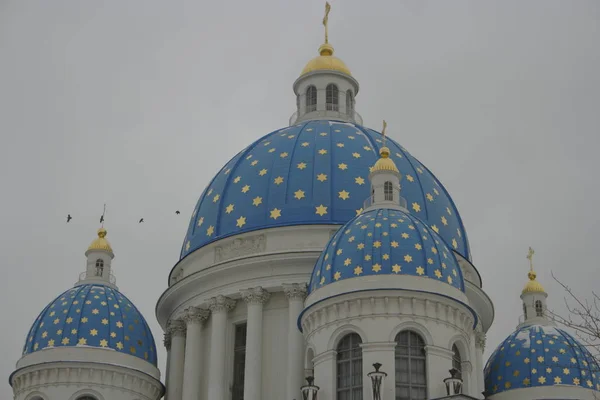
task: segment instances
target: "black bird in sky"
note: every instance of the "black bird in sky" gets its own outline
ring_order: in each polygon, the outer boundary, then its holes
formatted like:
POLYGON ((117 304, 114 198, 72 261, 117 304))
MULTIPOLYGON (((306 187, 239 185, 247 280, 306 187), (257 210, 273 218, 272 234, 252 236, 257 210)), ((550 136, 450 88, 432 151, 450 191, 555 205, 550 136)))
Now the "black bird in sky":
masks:
POLYGON ((104 215, 101 215, 100 220, 101 225, 104 221, 104 215))
POLYGON ((139 223, 143 223, 144 222, 144 218, 141 218, 139 221, 139 223))
POLYGON ((68 214, 67 219, 67 223, 69 223, 72 218, 70 214, 68 214))
POLYGON ((180 212, 178 209, 175 213, 177 214, 175 215, 179 215, 180 213, 180 212))

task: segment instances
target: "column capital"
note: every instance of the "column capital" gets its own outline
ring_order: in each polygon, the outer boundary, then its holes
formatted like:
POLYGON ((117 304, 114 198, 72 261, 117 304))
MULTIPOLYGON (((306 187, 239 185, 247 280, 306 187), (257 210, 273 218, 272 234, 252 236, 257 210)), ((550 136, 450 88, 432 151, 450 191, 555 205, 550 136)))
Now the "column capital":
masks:
POLYGON ((236 301, 228 297, 222 295, 218 295, 218 296, 210 298, 208 308, 213 313, 224 312, 228 312, 234 309, 236 304, 236 301))
POLYGON ((170 336, 172 339, 172 337, 181 336, 185 336, 186 332, 186 327, 185 322, 179 319, 175 319, 177 320, 170 320, 168 323, 167 328, 167 332, 170 336))
POLYGON ((304 300, 307 294, 307 288, 306 284, 292 283, 294 284, 283 284, 283 289, 285 294, 289 300, 304 300))
POLYGON ((196 307, 190 307, 185 309, 185 313, 184 314, 183 319, 187 325, 194 324, 199 324, 207 320, 210 314, 209 310, 196 307))
POLYGON ((241 293, 243 300, 248 304, 264 304, 268 301, 270 297, 270 293, 261 287, 251 288, 246 290, 242 290, 241 293))
POLYGON ((164 343, 164 345, 168 352, 169 351, 171 347, 171 334, 167 327, 167 331, 164 334, 163 345, 164 343))
POLYGON ((486 334, 482 332, 476 332, 475 335, 475 344, 477 348, 485 349, 486 339, 486 334))

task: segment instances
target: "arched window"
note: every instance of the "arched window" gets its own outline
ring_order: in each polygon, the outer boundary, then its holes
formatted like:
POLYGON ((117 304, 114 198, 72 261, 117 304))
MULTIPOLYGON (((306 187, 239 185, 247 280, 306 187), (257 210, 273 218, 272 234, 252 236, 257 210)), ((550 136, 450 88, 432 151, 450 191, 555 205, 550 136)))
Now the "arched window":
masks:
POLYGON ((95 275, 98 276, 102 276, 103 274, 104 262, 102 259, 98 259, 97 258, 95 267, 96 267, 95 275))
POLYGON ((523 306, 524 318, 527 319, 527 308, 525 303, 523 303, 523 306))
POLYGON ((541 300, 536 300, 535 302, 535 306, 536 316, 538 317, 542 317, 543 315, 543 305, 541 300))
POLYGON ((359 335, 354 332, 343 337, 337 348, 337 400, 362 400, 362 395, 363 391, 362 384, 362 350, 360 346, 362 341, 359 335))
POLYGON ((384 184, 384 196, 386 201, 393 201, 393 187, 392 182, 386 181, 384 184))
POLYGON ((339 111, 339 94, 338 87, 334 84, 329 84, 326 88, 326 110, 333 111, 339 111))
POLYGON ((395 359, 396 375, 395 379, 396 385, 396 400, 427 400, 427 391, 425 343, 417 333, 411 331, 402 331, 396 337, 395 359))
POLYGON ((315 87, 313 86, 309 86, 306 91, 306 113, 314 111, 316 111, 317 105, 317 91, 315 87))
POLYGON ((452 348, 453 355, 452 358, 452 368, 456 369, 462 376, 462 361, 460 353, 458 347, 454 344, 452 348))
POLYGON ((351 90, 349 88, 346 93, 346 113, 350 116, 352 116, 354 111, 354 103, 353 94, 351 90))

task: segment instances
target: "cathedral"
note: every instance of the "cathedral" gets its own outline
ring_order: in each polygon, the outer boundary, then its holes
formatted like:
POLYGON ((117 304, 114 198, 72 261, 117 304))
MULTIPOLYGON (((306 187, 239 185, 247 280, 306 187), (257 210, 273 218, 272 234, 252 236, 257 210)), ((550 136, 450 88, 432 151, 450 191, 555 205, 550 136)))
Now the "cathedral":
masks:
POLYGON ((501 343, 486 344, 486 335, 494 320, 494 304, 482 288, 483 278, 471 257, 467 232, 457 207, 446 188, 426 166, 393 139, 393 125, 383 124, 381 132, 365 127, 355 105, 360 86, 347 65, 335 55, 327 33, 330 8, 327 3, 324 21, 326 39, 292 85, 297 104, 288 126, 259 137, 226 162, 202 192, 192 213, 180 254, 168 276, 169 285, 158 297, 155 317, 163 329, 167 358, 162 377, 158 368, 155 339, 144 317, 118 287, 111 268, 115 255, 103 225, 85 253, 86 263, 77 283, 46 304, 27 333, 22 355, 9 379, 16 400, 204 400, 368 400, 490 399, 495 400, 569 399, 590 400, 600 398, 600 365, 572 334, 556 325, 547 312, 547 294, 535 275, 532 249, 528 255, 530 270, 521 295, 523 309, 514 310, 516 330, 501 343), (497 346, 487 361, 483 359, 486 346, 497 346))

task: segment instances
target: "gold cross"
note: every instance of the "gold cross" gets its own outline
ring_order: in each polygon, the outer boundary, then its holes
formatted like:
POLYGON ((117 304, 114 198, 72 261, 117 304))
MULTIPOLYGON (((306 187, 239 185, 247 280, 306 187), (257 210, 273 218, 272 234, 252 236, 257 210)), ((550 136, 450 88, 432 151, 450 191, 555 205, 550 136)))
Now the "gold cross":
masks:
POLYGON ((530 271, 533 271, 533 263, 532 258, 533 260, 533 254, 534 256, 535 252, 531 247, 529 247, 529 251, 527 257, 528 261, 529 259, 530 267, 530 271))
POLYGON ((328 16, 330 12, 331 8, 329 2, 326 2, 325 9, 325 15, 323 19, 323 24, 325 28, 325 43, 328 44, 328 16))
POLYGON ((381 134, 382 132, 383 140, 383 145, 385 148, 386 142, 386 133, 387 123, 384 119, 383 122, 383 128, 381 134))

